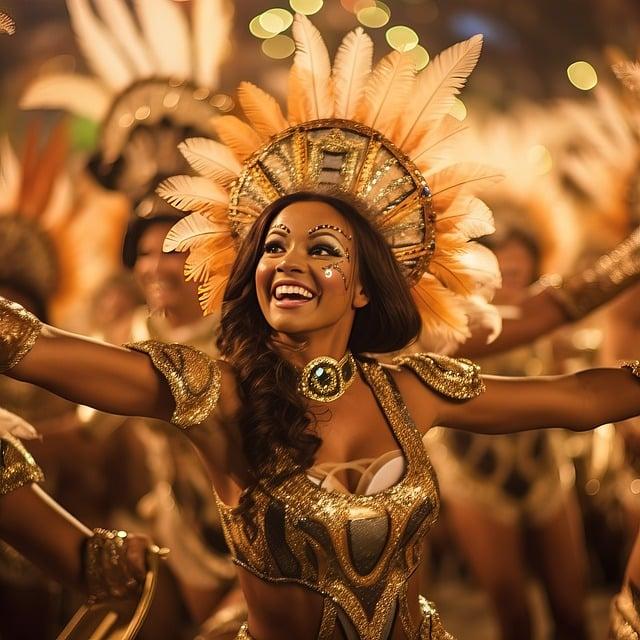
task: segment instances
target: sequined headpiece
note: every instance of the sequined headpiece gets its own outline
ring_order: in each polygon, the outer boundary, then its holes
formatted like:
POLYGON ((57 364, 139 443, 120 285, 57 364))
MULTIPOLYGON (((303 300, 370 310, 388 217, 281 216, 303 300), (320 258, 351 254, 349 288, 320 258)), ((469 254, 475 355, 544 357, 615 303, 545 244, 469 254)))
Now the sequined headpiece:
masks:
POLYGON ((345 37, 332 64, 320 33, 305 16, 297 15, 292 28, 297 50, 290 75, 287 118, 274 98, 249 82, 241 83, 237 97, 249 123, 230 115, 213 122, 221 142, 188 140, 180 147, 199 177, 178 176, 165 181, 157 191, 174 206, 192 213, 176 225, 166 239, 165 250, 189 251, 185 276, 200 282, 201 303, 206 314, 218 309, 239 242, 269 203, 302 190, 340 189, 364 204, 363 211, 371 212, 371 223, 387 240, 411 287, 427 329, 463 340, 468 336, 468 320, 464 302, 467 297, 480 293, 488 297, 500 279, 493 254, 470 239, 492 231, 491 214, 469 191, 479 182, 497 178, 496 173, 476 164, 446 161, 450 140, 462 133, 464 126, 449 114, 455 97, 478 60, 482 39, 479 35, 446 50, 417 75, 414 54, 393 52, 372 67, 373 43, 360 27, 345 37))

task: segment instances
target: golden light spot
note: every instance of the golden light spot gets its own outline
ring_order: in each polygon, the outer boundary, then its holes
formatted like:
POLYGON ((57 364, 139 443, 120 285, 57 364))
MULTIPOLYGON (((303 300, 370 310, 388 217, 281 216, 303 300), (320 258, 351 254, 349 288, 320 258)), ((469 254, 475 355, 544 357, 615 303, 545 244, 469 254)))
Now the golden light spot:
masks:
POLYGON ((260 25, 265 31, 273 34, 277 34, 289 28, 293 21, 293 16, 289 11, 279 8, 274 8, 266 11, 259 16, 258 19, 260 25))
POLYGON ((359 22, 363 25, 372 28, 379 28, 384 26, 390 21, 391 12, 388 6, 383 2, 376 0, 375 6, 367 6, 357 11, 356 16, 359 22))
POLYGON ((135 110, 134 116, 136 120, 144 120, 149 117, 151 113, 151 108, 147 105, 142 105, 135 110))
POLYGON ((595 87, 598 81, 598 79, 596 71, 592 65, 585 61, 576 61, 567 67, 567 75, 571 83, 577 88, 583 90, 589 90, 595 87))
POLYGON ((451 115, 460 121, 462 121, 466 118, 467 114, 467 110, 465 104, 459 98, 455 97, 454 102, 449 112, 451 115))
POLYGON ((210 90, 206 87, 197 87, 193 92, 193 98, 200 101, 208 98, 210 94, 210 90))
POLYGON ((164 95, 163 100, 163 106, 166 108, 171 109, 176 107, 180 99, 180 93, 177 91, 171 90, 164 95))
POLYGON ((235 104, 233 99, 229 96, 225 94, 216 94, 211 98, 210 103, 221 111, 228 111, 232 110, 235 104))
POLYGON ((134 117, 131 113, 127 112, 120 117, 118 122, 119 126, 123 128, 127 128, 134 124, 134 117))
POLYGON ((342 7, 347 11, 351 13, 356 13, 360 10, 369 7, 375 7, 375 0, 340 0, 342 7))
POLYGON ((417 45, 416 47, 412 49, 412 53, 416 62, 416 70, 420 71, 421 70, 426 67, 429 62, 430 58, 428 51, 421 45, 417 45))
POLYGON ((402 52, 407 52, 417 47, 419 40, 418 34, 412 29, 406 26, 397 25, 392 27, 387 30, 385 36, 388 43, 393 49, 402 52))
POLYGON ((550 151, 543 145, 538 144, 529 148, 527 152, 527 159, 532 168, 533 172, 537 175, 541 176, 550 172, 553 167, 553 160, 550 151))
POLYGON ((594 496, 599 492, 600 488, 600 480, 593 478, 588 480, 585 484, 585 492, 587 495, 594 496))
POLYGON ((291 37, 284 35, 278 35, 270 39, 264 40, 261 47, 264 54, 275 59, 283 59, 288 57, 294 53, 295 49, 295 43, 291 37))
POLYGON ((640 479, 636 478, 635 478, 631 481, 630 486, 630 491, 635 495, 636 495, 640 494, 640 479))
POLYGON ((251 34, 258 38, 265 39, 273 37, 277 33, 266 30, 261 23, 262 13, 252 19, 249 25, 249 30, 251 34))
POLYGON ((292 9, 296 12, 301 13, 307 15, 311 15, 317 13, 323 6, 323 0, 290 0, 290 5, 292 9))

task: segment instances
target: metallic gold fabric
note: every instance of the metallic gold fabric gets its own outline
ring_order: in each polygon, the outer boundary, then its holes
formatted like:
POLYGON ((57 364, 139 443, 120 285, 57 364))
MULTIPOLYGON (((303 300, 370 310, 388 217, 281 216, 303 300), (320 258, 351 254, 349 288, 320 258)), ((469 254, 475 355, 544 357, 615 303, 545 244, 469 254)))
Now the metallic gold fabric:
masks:
POLYGON ((16 365, 33 347, 41 332, 41 322, 32 314, 19 305, 4 298, 0 297, 0 373, 7 371, 16 365))
POLYGON ((640 590, 632 584, 627 584, 613 600, 611 605, 610 618, 610 625, 608 637, 609 640, 640 640, 640 590))
POLYGON ((394 358, 393 363, 410 369, 428 386, 446 397, 459 400, 471 399, 481 394, 486 389, 480 375, 480 367, 467 359, 452 358, 447 356, 430 353, 420 353, 394 358))
POLYGON ((25 485, 44 481, 44 474, 33 458, 18 439, 6 433, 0 440, 0 495, 5 495, 25 485))
MULTIPOLYGON (((422 538, 437 518, 439 503, 437 483, 419 432, 413 423, 389 373, 377 363, 360 362, 359 366, 362 374, 374 392, 398 441, 406 461, 406 472, 397 484, 375 495, 357 495, 326 491, 316 486, 302 469, 298 470, 283 449, 275 450, 276 476, 289 472, 283 481, 261 480, 236 509, 220 503, 226 537, 236 563, 262 579, 272 582, 297 582, 326 595, 337 604, 346 617, 340 623, 351 627, 359 638, 381 638, 392 622, 398 602, 406 598, 405 590, 407 581, 420 562, 422 538)), ((417 637, 418 629, 413 629, 411 637, 417 637)), ((447 637, 432 635, 425 638, 447 637)))
POLYGON ((219 399, 221 374, 216 361, 194 348, 178 344, 167 344, 153 340, 149 340, 141 342, 126 344, 127 348, 146 353, 160 373, 166 378, 174 398, 176 407, 170 422, 184 429, 200 424, 207 418, 215 408, 219 399))

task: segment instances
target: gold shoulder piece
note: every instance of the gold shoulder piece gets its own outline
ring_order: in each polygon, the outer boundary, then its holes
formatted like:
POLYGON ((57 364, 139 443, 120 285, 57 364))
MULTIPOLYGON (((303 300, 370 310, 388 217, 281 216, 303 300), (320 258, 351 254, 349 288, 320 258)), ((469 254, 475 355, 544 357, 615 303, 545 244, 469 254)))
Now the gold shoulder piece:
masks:
POLYGON ((177 426, 185 429, 202 423, 214 410, 219 399, 221 382, 221 371, 215 360, 198 350, 188 346, 174 343, 168 344, 153 340, 127 344, 124 347, 148 354, 155 368, 166 378, 177 406, 170 421, 177 426))
POLYGON ((18 439, 6 433, 0 440, 0 495, 5 495, 25 485, 44 481, 44 474, 31 455, 18 439))
POLYGON ((480 375, 480 366, 466 359, 449 357, 432 353, 419 353, 394 358, 393 363, 399 366, 411 369, 423 383, 446 397, 459 400, 466 400, 476 397, 486 390, 480 375))

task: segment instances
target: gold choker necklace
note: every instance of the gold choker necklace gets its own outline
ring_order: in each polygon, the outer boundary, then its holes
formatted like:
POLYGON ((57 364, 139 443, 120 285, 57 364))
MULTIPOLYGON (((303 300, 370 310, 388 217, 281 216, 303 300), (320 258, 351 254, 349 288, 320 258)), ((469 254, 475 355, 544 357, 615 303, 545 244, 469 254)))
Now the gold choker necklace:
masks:
POLYGON ((354 381, 357 370, 356 362, 351 352, 347 351, 343 358, 339 361, 327 356, 321 356, 310 361, 303 369, 298 387, 298 391, 307 398, 321 402, 331 402, 342 396, 354 381))

